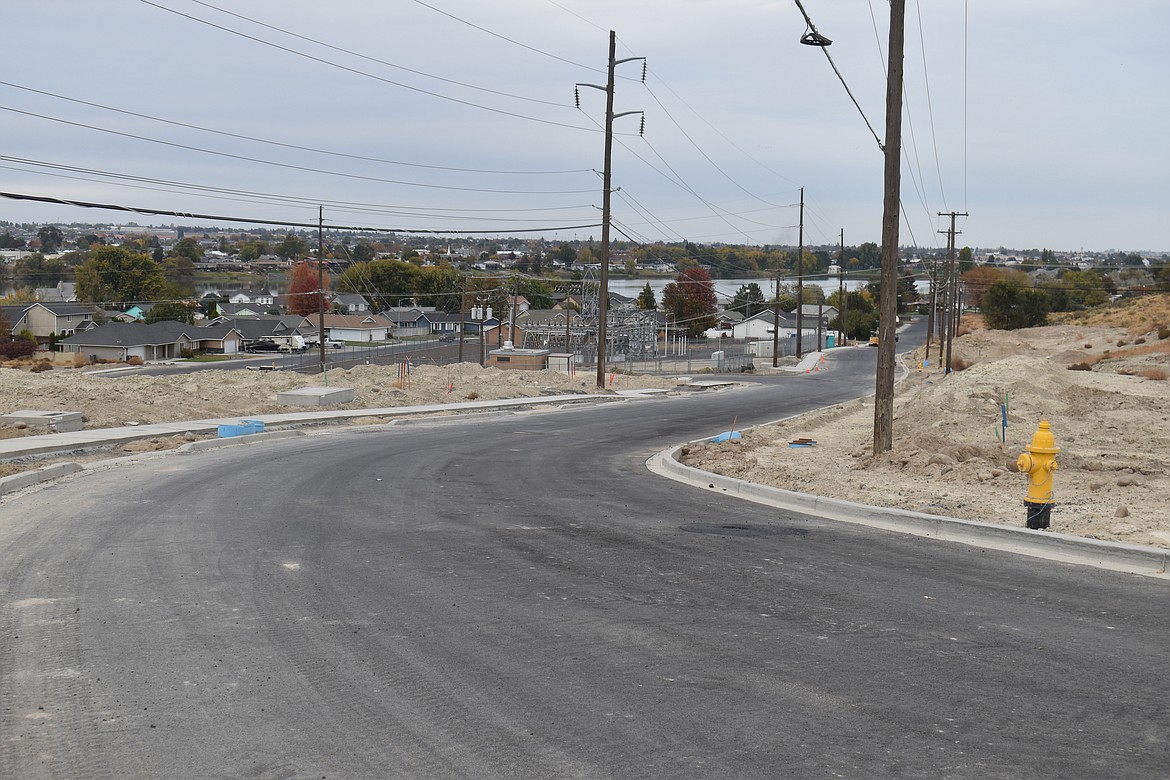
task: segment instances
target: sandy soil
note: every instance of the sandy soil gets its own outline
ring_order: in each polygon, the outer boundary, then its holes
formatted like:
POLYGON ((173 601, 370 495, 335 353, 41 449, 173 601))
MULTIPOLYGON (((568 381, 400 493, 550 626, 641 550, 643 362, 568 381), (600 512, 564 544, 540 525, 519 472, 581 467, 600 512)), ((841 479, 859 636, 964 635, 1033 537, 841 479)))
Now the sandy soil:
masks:
POLYGON ((970 366, 947 376, 921 364, 922 350, 902 356, 911 374, 896 388, 893 450, 873 456, 873 403, 870 399, 744 432, 742 441, 692 446, 683 461, 689 465, 755 482, 818 495, 980 521, 1024 526, 1027 477, 1016 470, 1015 462, 1043 419, 1048 419, 1060 448, 1051 531, 1170 548, 1170 381, 1170 338, 1160 339, 1164 326, 1148 322, 1149 331, 1133 332, 1134 326, 1068 324, 1010 332, 977 330, 954 340, 953 355, 970 366), (999 442, 1001 403, 1008 406, 1006 442, 999 442), (817 442, 811 447, 791 447, 790 442, 803 437, 817 442), (1091 370, 1069 370, 1074 364, 1091 364, 1091 370))

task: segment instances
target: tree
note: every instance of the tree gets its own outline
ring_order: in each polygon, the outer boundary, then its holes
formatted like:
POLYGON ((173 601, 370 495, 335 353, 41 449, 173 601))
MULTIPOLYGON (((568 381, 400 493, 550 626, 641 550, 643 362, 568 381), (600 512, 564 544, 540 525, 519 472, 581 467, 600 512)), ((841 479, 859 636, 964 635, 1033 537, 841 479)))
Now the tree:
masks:
POLYGON ((686 328, 688 335, 697 336, 715 325, 715 313, 717 309, 717 299, 714 288, 714 284, 708 271, 700 267, 693 267, 680 272, 673 282, 666 285, 663 294, 662 307, 672 315, 677 324, 686 328))
POLYGON ((194 288, 195 265, 187 255, 177 254, 163 259, 161 264, 165 278, 177 291, 183 294, 190 294, 194 288))
POLYGON ((649 283, 646 283, 637 298, 636 303, 638 309, 645 310, 653 310, 657 309, 657 301, 654 293, 649 283))
POLYGON ((147 255, 131 252, 121 247, 102 246, 94 250, 89 258, 77 268, 77 291, 79 298, 85 301, 119 303, 156 300, 161 297, 167 283, 161 266, 147 255))
POLYGON ((758 283, 752 282, 741 286, 734 296, 729 308, 743 313, 745 317, 750 317, 767 308, 764 295, 758 283))
POLYGON ((19 249, 24 247, 26 243, 24 239, 20 239, 13 236, 10 231, 6 231, 0 238, 0 249, 19 249))
POLYGON ((174 256, 188 259, 192 264, 199 261, 203 255, 203 251, 198 242, 192 238, 184 238, 176 243, 170 254, 174 256))
POLYGON ((566 243, 562 243, 553 255, 553 259, 563 265, 566 269, 571 268, 577 258, 577 252, 573 247, 566 243))
POLYGON ((179 301, 165 301, 156 304, 145 314, 144 321, 148 324, 161 321, 176 321, 190 324, 194 322, 194 314, 198 307, 179 301))
POLYGON ((60 230, 55 225, 47 225, 40 228, 38 232, 38 237, 41 243, 41 250, 48 254, 55 253, 63 244, 64 238, 60 230))
POLYGON ((368 262, 376 257, 376 253, 374 249, 370 244, 363 242, 358 242, 350 253, 352 262, 368 262))
POLYGON ((308 255, 308 248, 306 243, 299 237, 292 233, 288 233, 283 241, 276 245, 274 251, 277 256, 289 262, 300 260, 308 255))
POLYGON ((1001 281, 990 285, 984 300, 983 311, 986 324, 993 329, 1013 330, 1023 328, 1044 326, 1047 322, 1048 302, 1047 297, 1043 291, 1025 288, 1016 282, 1001 281))
POLYGON ((323 275, 324 285, 319 287, 319 278, 318 263, 307 261, 298 262, 293 268, 288 293, 288 307, 291 313, 303 316, 319 312, 323 299, 323 293, 329 289, 329 282, 327 273, 323 275))
POLYGON ((65 270, 64 265, 60 258, 46 258, 42 253, 34 253, 17 259, 13 266, 15 286, 38 287, 52 287, 65 278, 65 270))
POLYGON ((1063 274, 1060 279, 1062 285, 1067 290, 1070 307, 1075 308, 1087 308, 1103 304, 1109 301, 1110 294, 1114 288, 1112 281, 1099 272, 1086 270, 1084 271, 1068 271, 1063 274))

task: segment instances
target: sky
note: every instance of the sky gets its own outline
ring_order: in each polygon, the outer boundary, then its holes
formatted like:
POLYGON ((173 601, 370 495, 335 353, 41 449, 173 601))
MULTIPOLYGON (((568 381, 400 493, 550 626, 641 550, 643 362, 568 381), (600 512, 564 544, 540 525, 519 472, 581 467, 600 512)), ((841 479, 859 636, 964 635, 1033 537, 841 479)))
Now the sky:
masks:
MULTIPOLYGON (((617 59, 635 58, 617 65, 611 174, 613 239, 805 246, 881 242, 889 3, 879 0, 801 0, 828 49, 800 45, 807 24, 795 0, 403 0, 300 3, 277 0, 49 0, 5 4, 5 44, 0 51, 0 192, 201 215, 191 219, 0 198, 0 221, 246 226, 250 220, 352 227, 486 237, 601 238, 606 100, 605 86, 610 30, 617 32, 617 59)), ((957 246, 1071 251, 1170 251, 1170 49, 1165 44, 1170 6, 1157 0, 906 1, 900 245, 945 249, 949 212, 959 212, 957 246)))

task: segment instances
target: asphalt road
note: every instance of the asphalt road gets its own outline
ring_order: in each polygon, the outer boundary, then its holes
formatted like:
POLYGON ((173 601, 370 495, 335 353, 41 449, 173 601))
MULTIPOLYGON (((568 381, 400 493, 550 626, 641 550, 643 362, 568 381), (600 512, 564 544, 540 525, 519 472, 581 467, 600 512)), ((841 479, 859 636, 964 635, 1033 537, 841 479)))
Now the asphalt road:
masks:
POLYGON ((642 464, 667 444, 789 414, 872 390, 873 350, 850 350, 825 371, 729 392, 337 432, 189 455, 172 454, 65 480, 0 503, 0 777, 345 778, 1165 777, 1170 766, 1170 688, 1165 675, 1170 618, 1166 582, 953 545, 780 512, 654 477, 642 464))

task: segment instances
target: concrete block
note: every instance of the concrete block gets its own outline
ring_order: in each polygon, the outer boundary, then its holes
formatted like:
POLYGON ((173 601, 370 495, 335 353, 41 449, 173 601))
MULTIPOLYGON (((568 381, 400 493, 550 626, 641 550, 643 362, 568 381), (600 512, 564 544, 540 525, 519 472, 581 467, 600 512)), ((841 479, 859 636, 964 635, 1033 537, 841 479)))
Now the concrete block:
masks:
POLYGON ((74 432, 83 430, 82 413, 69 411, 20 410, 0 416, 0 424, 13 425, 22 423, 47 433, 58 432, 74 432))
POLYGON ((333 387, 307 387, 278 393, 277 399, 279 404, 295 406, 326 406, 349 403, 355 401, 355 394, 353 388, 333 387))

